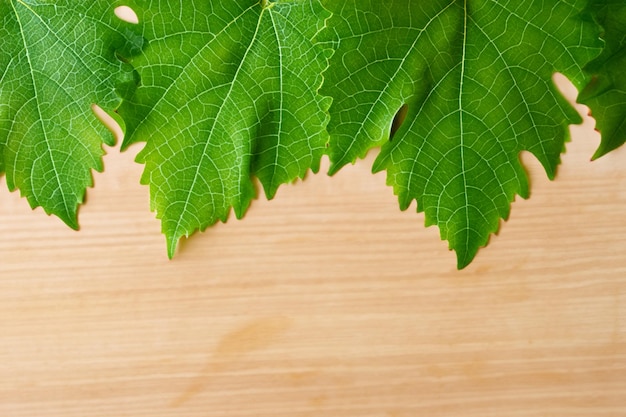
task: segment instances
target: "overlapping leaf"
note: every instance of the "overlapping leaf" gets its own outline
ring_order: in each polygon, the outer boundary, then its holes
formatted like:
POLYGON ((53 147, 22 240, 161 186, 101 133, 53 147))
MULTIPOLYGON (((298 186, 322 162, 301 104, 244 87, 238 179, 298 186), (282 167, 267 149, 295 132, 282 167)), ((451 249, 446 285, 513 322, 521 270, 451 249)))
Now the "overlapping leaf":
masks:
POLYGON ((505 217, 515 195, 528 196, 527 177, 519 161, 520 150, 532 151, 552 178, 567 135, 567 125, 580 119, 552 85, 553 72, 562 72, 579 87, 587 85, 578 99, 591 107, 603 136, 596 158, 625 142, 626 88, 626 2, 618 0, 534 0, 322 1, 334 14, 320 44, 316 43, 330 14, 317 0, 245 0, 229 2, 189 0, 57 1, 6 0, 0 3, 0 173, 5 172, 10 189, 19 188, 33 207, 39 205, 76 228, 76 210, 91 182, 90 169, 101 170, 102 142, 112 143, 112 137, 90 112, 94 102, 110 111, 118 107, 121 95, 127 99, 120 109, 129 131, 123 146, 147 141, 137 160, 146 164, 142 182, 150 185, 152 208, 158 212, 171 256, 180 237, 226 218, 232 207, 240 218, 256 194, 252 179, 256 175, 271 199, 281 184, 317 170, 329 136, 325 129, 330 100, 317 93, 329 58, 328 42, 339 48, 331 61, 322 93, 334 97, 329 127, 332 173, 379 145, 383 146, 373 170, 385 170, 403 209, 418 199, 418 209, 426 212, 426 224, 436 224, 457 254, 459 268, 467 265, 505 217), (139 14, 138 35, 113 16, 114 6, 129 5, 139 14), (132 71, 116 57, 116 51, 127 57, 138 51, 145 39, 150 43, 146 51, 132 60, 142 85, 136 90, 132 71), (600 50, 599 27, 585 17, 585 5, 604 28, 605 51, 590 63, 600 50), (392 120, 399 111, 394 136, 388 139, 392 120))
POLYGON ((589 106, 596 121, 596 127, 601 133, 602 141, 593 158, 597 158, 624 144, 626 140, 626 0, 592 0, 589 8, 604 29, 603 38, 607 42, 601 55, 590 63, 585 69, 594 76, 590 84, 585 87, 578 97, 579 101, 589 106))
POLYGON ((326 124, 329 101, 318 94, 329 52, 312 41, 323 27, 329 13, 315 0, 269 1, 248 0, 216 2, 186 0, 172 1, 124 2, 136 11, 148 45, 143 55, 132 62, 143 80, 134 97, 119 110, 126 120, 129 138, 125 145, 139 141, 148 142, 137 158, 146 165, 142 182, 150 185, 152 207, 162 221, 162 229, 168 241, 168 253, 172 256, 179 238, 220 220, 225 221, 232 206, 240 218, 256 194, 251 175, 259 178, 269 199, 273 197, 279 185, 305 175, 309 169, 317 170, 327 142, 326 124))
POLYGON ((131 68, 116 58, 116 49, 132 52, 127 46, 124 25, 115 16, 110 2, 65 0, 46 2, 19 0, 0 1, 0 173, 6 172, 7 182, 11 190, 18 188, 33 207, 42 206, 46 212, 55 214, 74 229, 78 227, 76 216, 77 208, 84 198, 85 189, 92 184, 90 169, 102 170, 102 142, 112 144, 113 136, 96 118, 91 109, 92 103, 110 111, 119 106, 120 98, 115 89, 133 81, 131 68))
POLYGON ((549 176, 553 178, 567 134, 567 124, 579 122, 579 116, 558 93, 551 80, 554 72, 562 72, 580 88, 587 80, 581 68, 600 51, 597 27, 580 16, 587 2, 583 0, 478 0, 384 1, 366 0, 328 1, 324 4, 335 14, 328 24, 336 31, 331 41, 338 42, 338 49, 332 59, 322 92, 333 97, 330 123, 332 172, 362 156, 372 147, 382 145, 382 150, 374 165, 374 172, 385 169, 403 210, 414 200, 418 200, 418 210, 425 212, 427 225, 438 224, 442 236, 457 253, 458 267, 465 267, 498 228, 500 219, 508 217, 511 202, 516 194, 526 197, 529 191, 527 177, 519 160, 519 152, 527 149, 539 159, 549 176), (390 142, 389 131, 394 114, 406 104, 407 117, 390 142))

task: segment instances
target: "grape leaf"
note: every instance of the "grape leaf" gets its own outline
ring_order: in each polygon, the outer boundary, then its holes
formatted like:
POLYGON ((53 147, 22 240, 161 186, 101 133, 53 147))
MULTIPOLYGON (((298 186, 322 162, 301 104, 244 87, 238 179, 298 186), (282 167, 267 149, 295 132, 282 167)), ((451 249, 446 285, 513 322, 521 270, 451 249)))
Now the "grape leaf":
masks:
POLYGON ((590 107, 593 116, 596 120, 596 127, 601 133, 601 144, 592 158, 598 158, 622 145, 626 140, 626 2, 622 0, 592 0, 589 7, 596 17, 598 21, 604 28, 603 37, 606 43, 602 54, 585 67, 588 72, 594 75, 593 79, 579 94, 578 101, 590 107))
POLYGON ((597 26, 583 18, 584 0, 472 0, 390 1, 351 0, 342 2, 328 1, 323 4, 334 14, 328 24, 335 31, 323 41, 337 43, 338 49, 331 59, 322 93, 333 97, 328 128, 330 135, 331 174, 366 154, 369 149, 382 145, 381 152, 374 164, 373 171, 387 170, 387 183, 392 186, 403 210, 414 200, 418 200, 418 210, 425 212, 427 225, 438 224, 441 235, 457 253, 458 268, 466 267, 499 226, 500 218, 507 219, 515 194, 526 198, 529 192, 528 179, 519 159, 521 150, 528 150, 542 163, 549 177, 553 178, 568 134, 566 125, 580 121, 579 114, 560 96, 551 79, 555 72, 564 73, 579 88, 588 80, 581 68, 598 53, 600 45, 597 26), (402 108, 407 117, 390 141, 389 132, 394 116, 402 108))
POLYGON ((267 197, 272 198, 281 184, 304 176, 309 169, 317 171, 329 137, 325 129, 330 101, 318 94, 330 52, 312 41, 322 29, 329 14, 316 0, 275 1, 257 0, 214 2, 186 0, 174 1, 125 1, 136 13, 148 44, 143 55, 131 61, 141 77, 141 85, 120 111, 126 122, 128 137, 124 146, 140 141, 147 143, 136 159, 145 165, 142 183, 150 185, 151 207, 162 221, 162 231, 166 235, 169 257, 173 256, 178 240, 219 220, 225 221, 232 206, 238 218, 243 215, 256 193, 251 176, 256 176, 263 186, 267 197))
POLYGON ((114 137, 94 116, 91 106, 96 103, 109 112, 117 107, 121 100, 116 89, 134 84, 132 68, 116 58, 116 49, 129 54, 134 51, 123 32, 128 30, 114 15, 110 2, 104 1, 89 2, 70 0, 47 2, 12 0, 0 2, 0 173, 5 172, 8 186, 12 191, 19 188, 32 207, 42 206, 47 213, 56 215, 73 228, 77 228, 77 207, 83 201, 86 187, 92 184, 91 169, 102 170, 102 143, 113 144, 114 137))

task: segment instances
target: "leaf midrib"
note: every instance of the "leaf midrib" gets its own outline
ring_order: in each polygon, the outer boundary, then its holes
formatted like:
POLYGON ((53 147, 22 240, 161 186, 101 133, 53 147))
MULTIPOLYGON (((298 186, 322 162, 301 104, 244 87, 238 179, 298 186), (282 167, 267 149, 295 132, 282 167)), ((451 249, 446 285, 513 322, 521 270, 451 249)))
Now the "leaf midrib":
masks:
MULTIPOLYGON (((209 132, 194 174, 193 179, 188 192, 183 206, 182 213, 186 213, 190 202, 190 198, 193 193, 194 188, 197 181, 200 176, 200 170, 203 163, 207 156, 208 147, 211 142, 209 139, 213 137, 213 133, 218 120, 225 105, 231 95, 236 81, 250 51, 256 40, 265 10, 267 10, 263 8, 260 13, 254 33, 234 75, 229 87, 228 91, 214 118, 214 122, 209 132)), ((170 257, 172 257, 180 237, 179 232, 182 222, 182 214, 176 223, 176 226, 168 250, 170 257)), ((217 174, 220 179, 220 183, 223 184, 223 181, 221 181, 220 170, 216 169, 217 174)), ((253 8, 253 5, 244 12, 238 18, 253 8)), ((241 180, 237 182, 241 185, 241 180)), ((230 21, 229 25, 234 23, 230 21)))
MULTIPOLYGON (((461 173, 463 182, 463 187, 465 219, 465 225, 466 229, 465 234, 465 250, 463 257, 463 265, 467 264, 467 248, 469 248, 469 229, 470 225, 469 214, 469 204, 467 178, 467 174, 465 164, 465 145, 464 124, 463 117, 464 113, 463 100, 463 91, 464 85, 467 38, 467 21, 468 15, 467 0, 464 0, 463 9, 464 22, 463 23, 463 40, 462 45, 461 68, 459 79, 459 97, 458 95, 459 112, 460 146, 461 173)), ((459 258, 459 264, 461 261, 459 258)))
MULTIPOLYGON (((33 93, 40 124, 49 157, 56 182, 61 193, 61 197, 66 215, 66 221, 71 221, 71 227, 76 228, 75 223, 72 218, 72 212, 68 205, 62 182, 59 176, 59 172, 56 165, 49 142, 48 133, 43 122, 43 116, 41 111, 37 85, 34 74, 34 69, 32 64, 27 41, 25 35, 24 27, 14 3, 10 2, 20 29, 20 34, 24 45, 24 49, 29 68, 29 73, 33 88, 33 93)), ((39 202, 36 193, 37 189, 33 183, 34 176, 31 171, 30 184, 33 194, 37 199, 38 204, 39 202)), ((38 16, 29 6, 18 0, 18 2, 35 15, 38 16)), ((17 177, 17 164, 13 165, 13 178, 17 177)))
MULTIPOLYGON (((271 10, 267 8, 272 24, 273 31, 275 35, 278 48, 278 56, 279 62, 278 66, 279 70, 279 94, 280 98, 279 109, 279 117, 277 137, 277 141, 273 171, 269 188, 271 191, 276 189, 275 181, 276 175, 276 169, 279 165, 279 154, 278 150, 280 149, 282 135, 283 123, 284 85, 282 68, 283 70, 283 63, 282 48, 278 31, 277 25, 274 19, 274 16, 271 10)), ((263 9, 261 14, 267 9, 263 9)))

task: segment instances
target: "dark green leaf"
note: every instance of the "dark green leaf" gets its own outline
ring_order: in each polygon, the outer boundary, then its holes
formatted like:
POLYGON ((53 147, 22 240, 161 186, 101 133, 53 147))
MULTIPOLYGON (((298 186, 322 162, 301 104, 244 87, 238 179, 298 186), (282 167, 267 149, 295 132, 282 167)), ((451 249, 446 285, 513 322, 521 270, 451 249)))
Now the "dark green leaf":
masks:
POLYGON ((592 0, 590 9, 604 29, 603 38, 606 43, 602 54, 585 68, 593 77, 592 81, 585 87, 578 97, 578 101, 589 106, 593 116, 596 120, 596 127, 601 133, 601 143, 595 154, 594 159, 599 157, 622 145, 626 140, 626 0, 592 0))

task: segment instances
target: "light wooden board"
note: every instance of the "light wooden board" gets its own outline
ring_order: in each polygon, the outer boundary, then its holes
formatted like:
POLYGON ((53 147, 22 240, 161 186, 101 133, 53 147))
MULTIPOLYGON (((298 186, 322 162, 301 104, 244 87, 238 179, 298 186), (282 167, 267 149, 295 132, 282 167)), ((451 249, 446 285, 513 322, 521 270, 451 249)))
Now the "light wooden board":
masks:
POLYGON ((455 271, 455 260, 434 228, 423 228, 424 215, 400 211, 383 175, 370 175, 371 159, 345 169, 332 179, 322 174, 280 189, 274 201, 257 200, 244 220, 221 224, 184 242, 174 261, 168 261, 159 223, 149 211, 148 189, 137 184, 142 168, 132 161, 138 147, 122 154, 109 148, 105 173, 95 175, 95 185, 80 213, 81 231, 76 233, 38 210, 31 212, 23 198, 0 187, 0 417, 161 417, 254 416, 411 417, 418 416, 517 417, 620 417, 626 414, 626 150, 620 150, 594 163, 588 161, 599 140, 590 122, 575 128, 556 181, 550 183, 534 158, 523 155, 532 183, 532 198, 514 202, 511 218, 465 271, 455 271))

